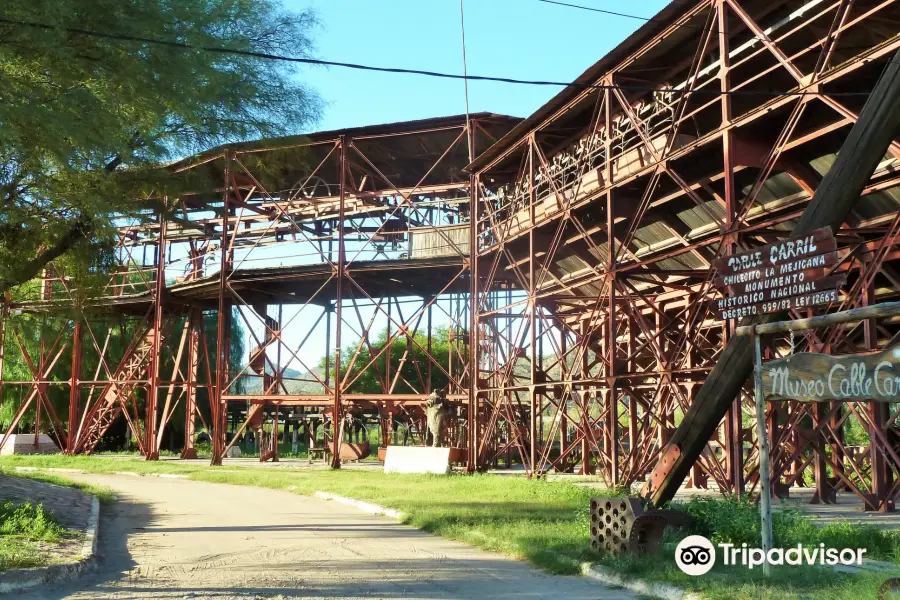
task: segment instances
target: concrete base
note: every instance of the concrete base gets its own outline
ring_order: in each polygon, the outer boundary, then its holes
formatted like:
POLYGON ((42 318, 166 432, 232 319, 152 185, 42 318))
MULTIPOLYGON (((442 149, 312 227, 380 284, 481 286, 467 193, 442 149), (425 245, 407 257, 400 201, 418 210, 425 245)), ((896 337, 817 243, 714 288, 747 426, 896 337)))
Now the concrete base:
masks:
POLYGON ((420 446, 387 446, 384 464, 384 473, 447 474, 450 470, 450 458, 451 448, 439 448, 420 446))
MULTIPOLYGON (((35 444, 35 436, 32 432, 31 434, 14 434, 10 436, 6 443, 0 451, 0 455, 27 454, 50 454, 59 453, 60 450, 55 441, 45 434, 39 434, 37 444, 35 444)), ((0 440, 4 434, 0 432, 0 440)))

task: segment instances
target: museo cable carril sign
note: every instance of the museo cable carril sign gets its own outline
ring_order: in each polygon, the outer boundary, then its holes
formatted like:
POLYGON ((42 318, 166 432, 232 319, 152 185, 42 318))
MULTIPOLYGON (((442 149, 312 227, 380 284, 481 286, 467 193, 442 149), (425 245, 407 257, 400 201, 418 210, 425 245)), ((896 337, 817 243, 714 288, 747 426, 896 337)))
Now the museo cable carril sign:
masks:
POLYGON ((787 399, 805 402, 815 402, 836 400, 855 401, 900 402, 900 345, 876 353, 835 356, 815 353, 802 353, 764 363, 762 370, 762 388, 765 399, 787 399))

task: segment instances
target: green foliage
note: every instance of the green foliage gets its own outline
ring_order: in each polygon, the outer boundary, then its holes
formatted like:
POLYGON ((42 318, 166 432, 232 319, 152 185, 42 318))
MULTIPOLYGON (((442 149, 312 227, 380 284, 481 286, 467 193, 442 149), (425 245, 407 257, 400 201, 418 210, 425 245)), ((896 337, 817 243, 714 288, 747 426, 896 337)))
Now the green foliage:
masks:
POLYGON ((33 543, 10 537, 0 537, 0 571, 12 569, 22 569, 40 566, 46 562, 45 556, 40 551, 37 546, 33 543))
POLYGON ((202 2, 172 2, 165 0, 5 0, 2 15, 9 20, 45 24, 50 29, 0 23, 0 293, 33 278, 47 262, 56 259, 60 269, 78 280, 78 289, 90 289, 90 274, 104 271, 110 263, 115 214, 138 222, 155 217, 152 211, 165 209, 158 202, 138 203, 137 198, 172 196, 189 185, 195 190, 200 181, 171 175, 159 165, 216 144, 296 132, 316 119, 320 103, 314 93, 297 81, 293 65, 250 57, 69 33, 64 28, 292 56, 308 56, 312 48, 310 33, 316 24, 313 12, 288 13, 277 0, 209 0, 202 2))
POLYGON ((48 544, 60 542, 62 538, 70 535, 62 526, 58 524, 42 505, 29 502, 17 503, 8 500, 0 502, 0 571, 11 569, 36 567, 46 563, 51 557, 45 550, 48 544))
MULTIPOLYGON (((450 381, 445 373, 451 352, 458 358, 457 352, 462 352, 462 346, 453 349, 448 328, 438 328, 432 333, 431 352, 432 362, 427 353, 427 336, 423 333, 416 333, 411 344, 405 336, 400 336, 391 343, 390 349, 386 350, 388 336, 386 328, 371 341, 371 348, 363 343, 354 362, 353 357, 357 349, 357 344, 343 350, 341 361, 343 371, 349 367, 350 373, 349 380, 353 382, 349 389, 350 393, 383 393, 382 379, 386 374, 385 366, 390 354, 391 380, 395 377, 399 368, 401 374, 393 393, 421 393, 425 388, 425 381, 429 362, 431 362, 432 390, 446 389, 450 381), (373 356, 377 356, 374 362, 375 367, 368 366, 373 356)), ((326 358, 320 361, 319 368, 324 371, 326 358)))
POLYGON ((30 540, 51 542, 59 540, 65 532, 64 528, 58 524, 44 508, 42 504, 35 504, 28 502, 17 504, 12 501, 7 500, 0 505, 0 535, 9 536, 18 536, 30 540))
POLYGON ((827 547, 844 548, 867 548, 869 557, 884 560, 900 563, 900 531, 880 529, 872 525, 856 524, 842 521, 827 524, 819 529, 815 538, 827 547))
MULTIPOLYGON (((695 497, 684 503, 677 503, 672 507, 683 510, 695 518, 691 533, 705 536, 715 543, 731 543, 739 546, 744 543, 751 545, 758 545, 761 538, 761 529, 759 509, 754 503, 734 497, 720 498, 695 497)), ((807 539, 814 535, 815 527, 809 518, 792 509, 782 509, 773 513, 773 541, 776 546, 786 546, 797 543, 800 538, 807 539)))
MULTIPOLYGON (((793 508, 780 507, 773 511, 773 546, 784 548, 795 546, 799 543, 806 545, 817 545, 823 542, 827 547, 844 548, 867 548, 869 557, 885 560, 897 560, 900 541, 900 532, 883 530, 870 525, 855 524, 843 521, 833 522, 818 528, 812 518, 793 508)), ((737 546, 745 543, 749 546, 759 546, 761 537, 761 525, 759 509, 755 503, 733 497, 725 498, 711 498, 695 497, 684 503, 673 503, 673 508, 684 510, 695 518, 690 533, 704 536, 716 543, 731 543, 737 546)))

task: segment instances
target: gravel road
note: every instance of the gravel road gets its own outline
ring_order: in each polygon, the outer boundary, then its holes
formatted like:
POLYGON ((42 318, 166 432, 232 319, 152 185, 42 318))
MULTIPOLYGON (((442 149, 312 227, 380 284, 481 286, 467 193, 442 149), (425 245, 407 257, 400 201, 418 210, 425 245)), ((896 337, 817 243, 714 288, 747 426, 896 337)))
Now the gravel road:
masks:
POLYGON ((114 488, 121 498, 114 506, 104 506, 100 527, 100 565, 97 572, 74 582, 52 586, 17 597, 23 600, 76 599, 211 599, 386 598, 423 599, 452 598, 520 599, 527 598, 606 599, 635 597, 630 592, 609 588, 588 578, 552 576, 521 562, 434 536, 383 517, 369 515, 336 503, 275 490, 149 477, 71 475, 77 479, 114 488))

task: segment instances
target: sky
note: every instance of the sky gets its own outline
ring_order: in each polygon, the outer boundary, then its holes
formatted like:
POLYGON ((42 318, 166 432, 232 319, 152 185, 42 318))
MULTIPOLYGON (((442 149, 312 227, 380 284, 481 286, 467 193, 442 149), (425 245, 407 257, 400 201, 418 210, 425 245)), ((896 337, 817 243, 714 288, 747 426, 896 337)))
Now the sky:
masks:
MULTIPOLYGON (((572 81, 635 30, 643 21, 548 4, 535 0, 464 0, 468 74, 560 81, 572 81)), ((301 10, 310 5, 318 14, 322 26, 312 34, 316 44, 315 59, 455 73, 462 73, 459 0, 283 0, 288 9, 301 10)), ((418 76, 367 72, 333 67, 307 67, 297 75, 321 96, 324 103, 321 121, 303 131, 321 131, 465 113, 464 82, 418 76)), ((479 82, 469 82, 470 110, 527 117, 562 88, 479 82)), ((667 0, 633 0, 627 3, 611 0, 564 0, 572 3, 652 18, 665 4, 667 0)), ((294 351, 322 310, 310 306, 299 314, 288 308, 283 323, 291 322, 282 335, 294 351)), ((298 361, 287 359, 291 367, 303 371, 319 364, 325 349, 324 327, 319 325, 299 350, 298 361)), ((370 331, 379 332, 388 324, 385 316, 378 314, 370 331)), ((358 337, 347 328, 342 346, 355 346, 358 337)), ((435 310, 435 325, 446 325, 447 317, 435 310)), ((261 324, 248 314, 260 339, 263 335, 261 324)), ((374 309, 362 309, 363 321, 368 321, 374 309)), ((246 333, 248 351, 256 342, 246 333)), ((359 331, 359 323, 346 322, 359 331)))
MULTIPOLYGON (((544 3, 537 0, 464 0, 468 74, 560 81, 573 80, 636 29, 643 21, 544 3)), ((316 59, 457 73, 462 73, 459 0, 285 0, 285 7, 296 11, 311 6, 318 14, 322 25, 314 34, 316 59)), ((302 70, 298 77, 318 92, 325 103, 322 119, 312 130, 328 130, 465 113, 464 82, 418 76, 366 72, 333 67, 310 67, 302 70)), ((562 88, 479 82, 469 82, 469 99, 471 112, 485 111, 524 117, 536 110, 562 88)), ((566 0, 570 3, 652 18, 668 2, 664 0, 566 0)))

